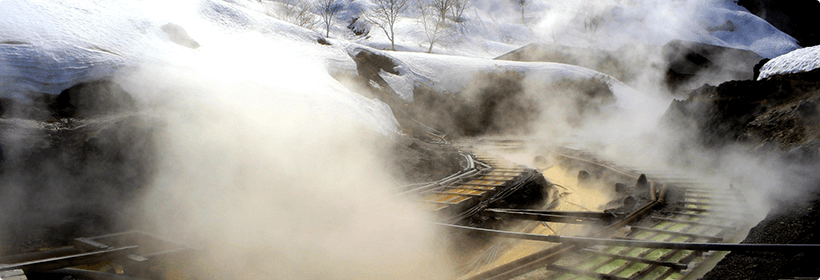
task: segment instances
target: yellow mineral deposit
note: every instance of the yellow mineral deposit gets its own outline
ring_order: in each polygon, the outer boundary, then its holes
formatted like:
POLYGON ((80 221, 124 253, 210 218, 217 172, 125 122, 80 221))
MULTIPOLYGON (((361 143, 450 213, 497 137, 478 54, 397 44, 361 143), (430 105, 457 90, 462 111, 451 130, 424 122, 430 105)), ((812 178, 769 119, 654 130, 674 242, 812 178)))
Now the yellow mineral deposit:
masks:
POLYGON ((572 173, 560 166, 553 166, 542 172, 546 179, 555 184, 565 187, 567 189, 560 191, 567 193, 562 199, 562 204, 569 204, 581 209, 567 209, 567 211, 602 211, 607 203, 613 199, 614 192, 614 188, 603 183, 594 181, 588 184, 580 185, 578 183, 577 173, 572 173))
MULTIPOLYGON (((578 185, 577 173, 572 173, 560 166, 555 165, 542 171, 543 175, 551 182, 558 185, 554 197, 550 197, 546 204, 555 199, 559 200, 557 206, 550 210, 567 211, 602 211, 605 204, 611 200, 611 194, 603 183, 593 181, 588 184, 578 185)), ((496 260, 483 267, 472 274, 465 275, 465 279, 476 274, 502 265, 556 245, 551 243, 523 240, 500 239, 495 242, 508 242, 507 249, 501 252, 496 260)), ((590 228, 586 225, 561 223, 552 223, 529 221, 516 228, 520 231, 536 234, 551 235, 576 236, 585 234, 590 228)))

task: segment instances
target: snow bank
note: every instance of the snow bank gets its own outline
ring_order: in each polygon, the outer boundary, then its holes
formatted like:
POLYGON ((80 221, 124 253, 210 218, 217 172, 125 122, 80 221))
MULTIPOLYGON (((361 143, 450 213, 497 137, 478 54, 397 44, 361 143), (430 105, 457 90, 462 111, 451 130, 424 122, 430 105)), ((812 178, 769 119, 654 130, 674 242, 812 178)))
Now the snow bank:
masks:
MULTIPOLYGON (((584 129, 560 132, 569 133, 587 139, 630 139, 654 129, 657 122, 663 115, 672 100, 661 96, 636 90, 614 78, 600 72, 579 66, 557 63, 507 61, 434 54, 403 52, 382 51, 359 45, 352 44, 347 47, 352 56, 361 51, 367 51, 391 58, 396 65, 397 76, 384 71, 380 74, 397 94, 408 101, 412 101, 414 86, 425 85, 439 92, 448 92, 452 94, 460 94, 474 82, 482 82, 473 80, 478 73, 499 73, 507 71, 515 71, 524 75, 523 84, 530 90, 541 90, 551 84, 565 78, 573 80, 602 79, 606 81, 615 98, 615 102, 606 110, 610 113, 603 119, 597 119, 587 124, 584 129)), ((562 123, 538 123, 538 133, 548 133, 559 131, 562 123)), ((529 93, 539 95, 539 91, 529 93)))
POLYGON ((413 100, 413 87, 423 85, 445 92, 456 93, 464 89, 478 73, 498 73, 506 71, 516 71, 525 74, 525 81, 540 83, 547 83, 564 78, 585 79, 596 77, 604 77, 611 82, 610 86, 617 100, 616 106, 623 108, 630 108, 648 96, 633 89, 614 78, 600 72, 579 66, 559 63, 533 62, 520 62, 435 54, 411 52, 398 52, 382 51, 356 44, 350 44, 346 47, 353 57, 360 51, 366 50, 390 58, 397 65, 396 70, 399 74, 395 75, 385 72, 379 73, 399 96, 409 101, 413 100))
POLYGON ((820 46, 813 46, 815 47, 802 48, 777 57, 766 63, 760 70, 759 80, 765 79, 774 75, 806 72, 820 68, 820 46))

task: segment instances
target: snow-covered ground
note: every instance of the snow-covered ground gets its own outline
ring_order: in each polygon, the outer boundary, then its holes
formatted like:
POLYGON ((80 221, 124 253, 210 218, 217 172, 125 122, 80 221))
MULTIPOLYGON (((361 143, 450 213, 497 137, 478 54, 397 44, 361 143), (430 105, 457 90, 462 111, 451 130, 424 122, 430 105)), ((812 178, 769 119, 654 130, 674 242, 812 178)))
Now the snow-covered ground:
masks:
MULTIPOLYGON (((3 86, 0 96, 25 99, 29 92, 56 94, 77 83, 112 77, 124 78, 147 66, 166 66, 190 70, 189 75, 215 76, 227 83, 255 84, 255 89, 269 92, 270 102, 291 102, 305 106, 329 108, 325 111, 357 119, 384 133, 396 130, 395 121, 386 105, 351 92, 331 77, 329 73, 335 71, 354 71, 355 65, 343 48, 325 46, 316 42, 318 34, 272 18, 254 9, 259 7, 255 3, 212 1, 180 1, 170 5, 161 0, 148 3, 98 3, 94 1, 77 1, 67 2, 8 0, 0 2, 0 62, 0 82, 3 86), (169 23, 180 24, 200 46, 196 50, 172 43, 161 27, 169 23)), ((125 86, 134 84, 123 81, 125 86)))
MULTIPOLYGON (((276 8, 289 1, 201 0, 177 1, 171 4, 157 0, 148 0, 137 3, 97 3, 91 0, 66 2, 6 0, 0 3, 0 80, 3 87, 2 96, 25 99, 30 92, 56 94, 75 83, 116 76, 132 93, 146 82, 129 82, 128 77, 145 77, 133 74, 148 67, 169 66, 187 73, 185 77, 209 77, 207 82, 247 86, 262 93, 266 100, 257 105, 290 103, 328 113, 336 118, 352 119, 387 135, 397 130, 396 121, 386 104, 352 92, 330 76, 339 73, 354 74, 356 67, 350 56, 362 48, 385 49, 390 45, 383 31, 361 19, 356 26, 370 30, 366 35, 355 35, 347 26, 353 18, 364 19, 374 2, 367 0, 339 0, 343 7, 331 27, 330 46, 316 42, 323 34, 321 24, 310 30, 277 19, 276 8), (181 26, 201 47, 192 49, 173 43, 161 27, 169 23, 181 26)), ((545 80, 568 76, 583 78, 603 74, 576 66, 548 63, 524 63, 492 61, 494 57, 530 43, 547 43, 612 50, 628 43, 663 44, 674 38, 752 50, 766 57, 774 57, 796 49, 796 41, 730 1, 712 0, 651 1, 647 0, 615 1, 557 1, 533 0, 525 10, 523 21, 517 6, 509 1, 473 0, 457 24, 450 15, 447 24, 453 28, 432 50, 440 55, 424 54, 428 47, 420 30, 418 8, 412 5, 396 23, 396 47, 406 52, 379 52, 398 63, 399 76, 383 72, 382 76, 402 98, 413 101, 413 86, 420 84, 455 93, 463 88, 477 72, 516 71, 527 73, 527 80, 545 80), (592 16, 601 20, 595 29, 584 26, 592 16)), ((641 93, 615 80, 617 107, 651 113, 658 118, 665 106, 656 102, 653 94, 641 93), (647 108, 635 108, 641 103, 647 108)))
MULTIPOLYGON (((446 21, 451 28, 440 42, 434 45, 433 52, 454 55, 493 58, 530 43, 541 43, 612 50, 629 43, 661 45, 675 39, 705 43, 754 51, 764 57, 771 58, 798 48, 796 40, 731 1, 719 0, 654 1, 648 0, 559 1, 531 0, 525 11, 525 17, 522 22, 519 8, 513 1, 471 0, 471 6, 466 9, 460 22, 446 21), (599 22, 596 28, 584 27, 591 18, 598 18, 599 22)), ((339 23, 331 31, 331 36, 350 40, 379 49, 389 49, 390 43, 383 31, 374 25, 368 25, 370 31, 367 36, 356 36, 346 27, 353 17, 361 17, 372 4, 365 0, 341 1, 351 10, 338 18, 339 23)), ((397 50, 427 52, 428 43, 420 24, 420 14, 415 7, 410 7, 395 26, 397 50)))
POLYGON ((820 46, 816 46, 799 49, 777 57, 766 63, 760 70, 759 80, 765 79, 774 75, 783 74, 787 74, 805 72, 820 68, 820 46))
MULTIPOLYGON (((196 55, 222 47, 221 51, 246 54, 253 50, 252 46, 243 45, 230 34, 257 34, 255 39, 274 48, 287 49, 290 58, 308 59, 334 71, 351 72, 355 66, 344 50, 336 46, 322 46, 314 43, 321 33, 322 26, 313 26, 315 33, 277 20, 271 10, 282 3, 270 1, 180 1, 170 4, 160 1, 140 3, 92 3, 88 1, 62 2, 6 0, 0 4, 0 67, 0 84, 4 85, 3 96, 24 97, 26 92, 44 92, 54 94, 78 82, 98 79, 120 71, 126 71, 148 61, 186 60, 197 61, 196 55), (172 22, 183 27, 203 48, 190 50, 171 43, 159 27, 172 22)), ((530 43, 545 43, 605 49, 614 49, 631 42, 661 45, 674 38, 752 50, 765 57, 774 57, 796 49, 795 40, 730 1, 706 0, 672 1, 661 4, 654 1, 533 1, 525 10, 525 24, 516 5, 507 1, 473 0, 459 23, 448 21, 453 30, 433 47, 433 52, 468 57, 492 58, 530 43), (584 27, 584 21, 594 15, 599 15, 603 22, 594 31, 584 27)), ((359 44, 381 49, 388 48, 390 44, 383 31, 361 19, 358 26, 370 29, 366 36, 356 36, 347 26, 351 18, 363 18, 373 4, 365 0, 343 0, 343 8, 331 29, 331 36, 346 45, 359 44)), ((420 14, 413 4, 396 23, 397 49, 424 52, 428 48, 419 25, 420 14)), ((275 61, 266 61, 258 54, 253 65, 282 64, 275 61)), ((407 84, 397 90, 407 99, 411 99, 407 84)), ((472 65, 487 64, 488 60, 464 61, 472 65)), ((453 74, 435 75, 452 79, 460 79, 453 74)))

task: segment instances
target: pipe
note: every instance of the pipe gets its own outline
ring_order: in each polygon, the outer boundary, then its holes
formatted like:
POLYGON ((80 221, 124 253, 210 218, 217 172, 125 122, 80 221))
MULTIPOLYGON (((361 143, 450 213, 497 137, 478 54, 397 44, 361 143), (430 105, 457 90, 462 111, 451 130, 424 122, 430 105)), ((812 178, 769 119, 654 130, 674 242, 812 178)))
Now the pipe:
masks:
POLYGON ((665 201, 666 194, 668 189, 666 184, 663 184, 661 189, 660 193, 657 198, 659 202, 664 203, 665 201))
POLYGON ((630 174, 629 172, 620 170, 614 167, 599 163, 589 160, 581 158, 575 157, 557 152, 551 152, 551 153, 567 158, 577 160, 596 165, 609 169, 617 173, 627 176, 636 178, 640 176, 635 174, 630 174))
MULTIPOLYGON (((542 267, 544 263, 550 262, 556 260, 566 252, 574 249, 581 244, 565 243, 545 249, 523 257, 511 262, 486 271, 468 278, 470 280, 501 279, 507 279, 512 278, 526 272, 542 267)), ((646 215, 648 211, 661 203, 660 199, 649 202, 638 210, 630 214, 622 220, 606 227, 593 236, 603 236, 608 234, 616 229, 624 226, 636 219, 646 215)), ((666 188, 665 184, 661 190, 661 197, 665 196, 666 188)))
POLYGON ((545 235, 478 228, 439 223, 433 223, 439 226, 443 226, 461 230, 475 231, 495 235, 500 237, 529 240, 559 243, 569 243, 585 245, 596 245, 617 246, 664 249, 693 250, 700 251, 724 251, 747 252, 757 251, 778 252, 788 252, 797 251, 816 250, 820 251, 820 244, 742 244, 720 243, 686 243, 632 240, 600 238, 586 237, 571 237, 551 235, 545 235))
POLYGON ((138 246, 128 246, 125 247, 86 253, 76 254, 66 256, 44 259, 30 261, 0 266, 0 271, 19 269, 26 271, 47 271, 89 263, 101 262, 102 261, 114 259, 128 255, 131 250, 138 248, 138 246))
POLYGON ((15 255, 0 256, 0 263, 4 263, 8 264, 19 263, 42 259, 46 259, 76 254, 80 253, 75 247, 71 246, 67 246, 40 252, 34 252, 15 255))
POLYGON ((416 188, 399 193, 397 196, 405 195, 411 193, 419 193, 428 191, 433 190, 439 187, 443 186, 448 185, 456 181, 466 177, 472 176, 481 171, 475 168, 475 163, 471 156, 462 154, 464 156, 468 159, 468 169, 463 170, 442 179, 436 182, 416 188))

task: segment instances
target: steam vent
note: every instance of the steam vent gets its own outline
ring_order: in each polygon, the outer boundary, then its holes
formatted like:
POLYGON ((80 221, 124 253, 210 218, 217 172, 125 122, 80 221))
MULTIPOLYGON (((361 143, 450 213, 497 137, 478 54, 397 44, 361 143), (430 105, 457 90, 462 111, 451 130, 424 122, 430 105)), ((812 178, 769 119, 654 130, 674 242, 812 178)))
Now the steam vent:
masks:
POLYGON ((820 49, 816 25, 820 2, 813 0, 664 0, 187 0, 95 1, 0 0, 0 280, 351 279, 519 280, 622 279, 643 280, 820 279, 820 187, 820 49))

